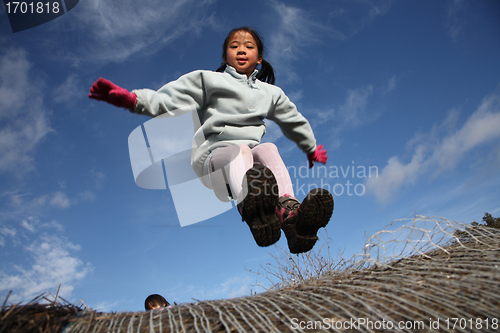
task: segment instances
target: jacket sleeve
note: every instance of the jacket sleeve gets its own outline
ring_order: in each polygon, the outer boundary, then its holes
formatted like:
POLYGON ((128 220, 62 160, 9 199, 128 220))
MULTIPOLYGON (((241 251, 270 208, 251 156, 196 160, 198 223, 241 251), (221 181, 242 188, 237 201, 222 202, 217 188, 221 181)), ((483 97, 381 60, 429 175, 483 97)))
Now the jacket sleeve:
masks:
POLYGON ((203 71, 195 71, 184 75, 177 79, 166 84, 157 91, 149 89, 140 89, 131 91, 137 95, 137 103, 135 108, 130 112, 147 115, 153 117, 164 114, 168 114, 171 116, 179 116, 190 111, 202 109, 205 99, 205 92, 203 78, 203 71))
POLYGON ((280 88, 278 88, 279 92, 275 100, 275 108, 269 113, 267 118, 277 123, 285 136, 289 139, 295 142, 300 149, 307 154, 316 151, 316 140, 312 129, 308 121, 297 109, 295 105, 284 93, 280 88))

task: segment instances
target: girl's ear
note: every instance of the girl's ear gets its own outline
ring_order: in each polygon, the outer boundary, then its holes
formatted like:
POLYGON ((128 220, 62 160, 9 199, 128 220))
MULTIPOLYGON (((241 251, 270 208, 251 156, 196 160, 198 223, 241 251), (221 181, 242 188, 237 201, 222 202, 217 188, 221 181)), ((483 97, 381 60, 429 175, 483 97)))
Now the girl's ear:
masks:
POLYGON ((257 64, 261 64, 263 60, 263 56, 261 55, 260 55, 258 60, 257 63, 257 64))

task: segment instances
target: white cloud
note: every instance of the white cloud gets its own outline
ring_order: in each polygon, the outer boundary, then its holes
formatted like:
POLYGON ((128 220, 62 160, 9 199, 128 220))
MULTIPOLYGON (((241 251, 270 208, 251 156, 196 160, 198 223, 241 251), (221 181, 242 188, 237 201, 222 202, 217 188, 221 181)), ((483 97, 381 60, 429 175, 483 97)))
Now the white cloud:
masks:
POLYGON ((118 301, 111 301, 113 302, 106 301, 102 301, 95 306, 94 310, 100 312, 111 312, 114 307, 115 309, 117 305, 121 303, 118 301))
POLYGON ((75 74, 69 74, 64 83, 54 89, 52 93, 54 101, 57 103, 67 103, 71 104, 86 97, 85 94, 82 94, 82 91, 86 91, 82 84, 80 78, 75 74))
POLYGON ((71 253, 81 250, 80 246, 73 244, 62 238, 52 235, 43 234, 36 240, 24 248, 31 264, 28 270, 19 265, 14 266, 13 272, 8 273, 4 272, 0 272, 0 293, 5 294, 12 289, 13 292, 9 298, 10 303, 26 302, 47 291, 57 289, 61 285, 60 293, 61 297, 68 298, 70 297, 76 283, 87 275, 92 269, 89 264, 85 264, 71 253))
POLYGON ((50 200, 50 205, 56 207, 62 208, 66 208, 70 206, 70 201, 65 194, 59 191, 59 192, 54 193, 51 199, 50 200))
POLYGON ((366 188, 368 193, 372 193, 376 198, 378 202, 384 204, 389 202, 397 191, 405 184, 413 184, 419 174, 423 172, 422 167, 423 160, 422 151, 418 150, 414 155, 410 163, 406 164, 401 163, 399 158, 396 156, 391 157, 388 161, 387 165, 383 168, 378 177, 374 178, 368 178, 366 182, 366 188))
MULTIPOLYGON (((64 231, 64 227, 57 221, 53 220, 50 222, 41 222, 39 218, 35 216, 29 216, 21 220, 20 225, 22 227, 22 231, 26 230, 33 234, 37 233, 41 230, 47 230, 49 229, 53 231, 64 231)), ((8 227, 6 223, 0 229, 0 234, 10 238, 14 238, 18 233, 15 226, 8 227)), ((26 234, 22 237, 29 238, 26 234)))
POLYGON ((273 18, 276 22, 269 33, 269 41, 268 46, 270 62, 285 80, 291 82, 300 79, 293 69, 292 62, 298 60, 305 52, 305 48, 314 44, 327 43, 337 40, 344 40, 350 38, 378 17, 387 13, 393 0, 366 0, 338 2, 333 5, 319 6, 315 2, 310 2, 310 10, 303 9, 277 0, 269 1, 274 14, 273 18), (318 19, 329 11, 331 7, 335 8, 329 14, 327 19, 318 19))
POLYGON ((95 193, 89 190, 87 190, 80 193, 78 193, 78 197, 82 200, 86 201, 90 201, 90 202, 94 201, 96 197, 95 193))
POLYGON ((2 122, 0 129, 0 173, 7 172, 15 173, 19 177, 26 172, 34 169, 34 157, 37 148, 43 140, 52 130, 42 104, 42 94, 40 86, 44 85, 29 76, 30 65, 23 49, 9 48, 0 53, 0 118, 2 122))
POLYGON ((5 236, 14 237, 17 233, 15 229, 14 228, 10 228, 4 225, 0 229, 0 233, 5 236))
MULTIPOLYGON (((373 121, 380 115, 372 110, 368 111, 368 105, 373 95, 374 88, 371 84, 367 86, 349 90, 346 95, 345 99, 342 104, 328 109, 314 110, 307 111, 314 116, 307 118, 313 128, 323 124, 328 123, 330 127, 337 137, 343 131, 352 129, 373 121)), ((275 123, 268 121, 266 133, 263 142, 275 142, 283 136, 280 129, 275 123)), ((289 150, 294 149, 295 145, 290 145, 288 149, 279 150, 283 153, 289 150)), ((299 90, 298 95, 298 101, 303 96, 299 90)), ((335 149, 340 145, 340 141, 337 142, 335 149)), ((330 147, 335 146, 331 141, 330 147)))
POLYGON ((33 233, 36 229, 35 228, 35 223, 38 221, 33 221, 33 218, 28 218, 27 220, 23 220, 21 223, 21 226, 27 230, 33 233))
POLYGON ((497 139, 500 135, 500 96, 496 95, 492 95, 484 99, 482 104, 478 110, 472 115, 461 129, 455 133, 443 139, 442 143, 436 148, 430 159, 439 166, 438 172, 444 171, 453 167, 459 162, 465 153, 481 144, 497 139))
POLYGON ((57 221, 53 220, 51 222, 45 223, 41 223, 40 226, 44 228, 50 228, 60 232, 64 231, 64 228, 62 224, 57 221))
POLYGON ((44 209, 48 206, 59 208, 68 208, 73 202, 68 198, 66 194, 60 191, 58 191, 52 194, 45 194, 35 197, 29 201, 24 201, 23 198, 25 196, 14 194, 12 202, 13 207, 18 207, 23 214, 36 214, 40 213, 40 209, 44 209))
MULTIPOLYGON (((28 190, 22 190, 21 186, 13 190, 6 190, 0 191, 0 198, 3 198, 4 205, 0 210, 0 227, 2 222, 13 221, 17 224, 26 219, 23 230, 28 230, 30 225, 32 225, 34 217, 40 218, 53 211, 61 209, 66 209, 77 204, 82 201, 93 202, 97 196, 95 192, 102 188, 106 180, 105 174, 95 170, 91 170, 87 177, 87 181, 89 189, 78 192, 74 194, 69 194, 65 191, 56 191, 49 193, 44 193, 35 195, 28 190)), ((49 227, 59 230, 63 229, 61 225, 55 221, 51 221, 53 222, 40 224, 40 226, 49 227)))
POLYGON ((171 289, 166 291, 166 294, 172 295, 173 298, 181 298, 185 295, 197 295, 196 299, 202 300, 211 299, 209 300, 218 299, 225 299, 248 295, 250 292, 251 285, 253 281, 250 276, 233 276, 207 290, 205 288, 193 285, 186 286, 178 285, 171 289), (183 291, 180 294, 179 291, 183 291))
POLYGON ((94 184, 94 188, 97 189, 101 189, 107 180, 107 178, 105 174, 103 172, 97 171, 93 169, 92 171, 91 169, 91 176, 94 184))
MULTIPOLYGON (((91 202, 95 200, 97 194, 92 190, 85 190, 69 196, 65 191, 57 191, 47 194, 41 194, 33 197, 29 192, 23 193, 19 191, 11 192, 8 191, 0 192, 0 197, 7 197, 6 202, 10 201, 4 209, 0 209, 0 217, 4 219, 16 220, 25 219, 25 216, 40 216, 53 209, 65 209, 77 204, 82 200, 91 202)), ((89 182, 93 188, 97 190, 102 187, 106 179, 105 174, 98 172, 92 172, 89 182)))
POLYGON ((328 21, 334 22, 330 24, 320 24, 317 16, 325 13, 318 13, 318 9, 324 11, 325 8, 314 4, 310 11, 275 0, 270 2, 278 18, 276 27, 273 27, 271 37, 270 58, 282 62, 296 59, 298 54, 302 52, 303 47, 316 43, 324 42, 328 39, 341 40, 351 37, 364 27, 378 17, 385 14, 389 10, 392 0, 372 0, 350 1, 345 2, 346 8, 342 8, 343 2, 336 2, 334 6, 335 9, 330 12, 328 21))
POLYGON ((0 246, 2 247, 6 246, 6 242, 5 237, 13 238, 17 233, 16 229, 14 228, 9 227, 5 225, 1 225, 3 226, 0 226, 0 246))
POLYGON ((310 13, 303 9, 287 5, 279 1, 272 1, 271 4, 278 17, 277 26, 272 29, 269 39, 270 40, 268 48, 269 52, 268 56, 269 60, 278 71, 284 75, 286 80, 295 82, 298 78, 291 68, 291 62, 297 59, 299 55, 303 53, 303 48, 309 45, 321 42, 325 40, 325 36, 329 38, 343 39, 344 36, 326 25, 322 25, 312 18, 310 13))
POLYGON ((249 292, 251 278, 248 276, 242 277, 234 277, 227 280, 220 285, 220 288, 215 288, 215 292, 219 291, 222 294, 227 294, 227 297, 232 298, 242 296, 248 294, 249 292))
POLYGON ((28 75, 30 64, 26 58, 26 54, 22 49, 11 48, 2 53, 0 59, 0 119, 11 116, 13 110, 17 110, 21 108, 26 98, 30 93, 30 87, 28 75))
POLYGON ((319 110, 315 112, 316 116, 310 120, 311 123, 320 124, 327 122, 332 122, 336 133, 342 130, 355 128, 372 121, 379 116, 375 113, 367 113, 367 107, 374 90, 372 84, 364 87, 349 90, 343 103, 335 107, 325 110, 319 110))
POLYGON ((373 94, 373 86, 369 85, 369 86, 362 88, 358 89, 350 90, 344 104, 339 107, 337 115, 339 116, 342 121, 342 127, 356 127, 366 122, 369 118, 366 112, 368 100, 373 94))
POLYGON ((388 81, 387 90, 388 93, 393 91, 394 90, 396 86, 397 80, 396 76, 395 75, 388 81))
MULTIPOLYGON (((76 33, 72 35, 80 47, 71 49, 61 47, 58 51, 58 57, 72 61, 76 65, 86 61, 97 62, 120 62, 135 54, 141 52, 153 54, 159 51, 166 45, 186 34, 199 34, 203 28, 214 24, 214 20, 207 13, 206 7, 212 1, 178 0, 155 0, 139 3, 133 0, 92 0, 79 3, 78 8, 71 12, 74 21, 72 27, 65 26, 65 31, 71 28, 85 33, 76 33)), ((54 22, 59 25, 63 22, 54 22)), ((63 34, 61 38, 67 38, 63 34)))
POLYGON ((482 103, 461 128, 455 131, 452 130, 452 126, 456 121, 456 111, 452 111, 448 117, 441 126, 436 126, 426 135, 418 135, 410 141, 410 146, 415 146, 412 159, 408 164, 403 164, 397 156, 392 156, 377 178, 369 178, 366 182, 367 192, 372 193, 378 202, 384 204, 389 202, 403 186, 413 184, 418 177, 430 172, 432 177, 454 168, 464 157, 468 152, 477 147, 492 141, 497 141, 500 136, 500 94, 493 94, 483 99, 482 103), (439 130, 449 132, 444 136, 439 138, 439 130))
POLYGON ((329 16, 331 21, 335 22, 335 25, 345 38, 351 38, 366 26, 371 23, 380 16, 386 14, 389 10, 393 1, 391 0, 345 0, 341 1, 335 2, 335 9, 330 12, 329 16))
POLYGON ((332 149, 338 149, 342 144, 341 134, 367 124, 375 120, 379 117, 379 113, 369 110, 369 102, 373 96, 374 88, 371 84, 367 86, 349 90, 346 95, 345 99, 340 105, 329 107, 322 109, 318 109, 308 110, 309 114, 315 115, 307 118, 314 130, 318 126, 323 126, 322 130, 332 132, 332 137, 327 145, 332 149), (324 127, 324 124, 328 124, 328 128, 324 127))
POLYGON ((459 13, 464 9, 465 4, 465 0, 451 0, 448 4, 446 10, 447 18, 445 26, 447 31, 453 42, 456 42, 463 25, 459 17, 459 13))

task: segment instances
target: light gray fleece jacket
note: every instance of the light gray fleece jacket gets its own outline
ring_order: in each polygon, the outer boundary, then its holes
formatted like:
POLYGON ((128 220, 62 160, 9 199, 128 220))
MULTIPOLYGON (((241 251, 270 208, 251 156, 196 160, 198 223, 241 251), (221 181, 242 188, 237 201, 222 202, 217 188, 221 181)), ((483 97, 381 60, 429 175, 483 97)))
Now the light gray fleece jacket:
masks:
POLYGON ((279 87, 256 80, 257 70, 247 79, 247 75, 238 73, 234 68, 228 65, 224 73, 200 70, 183 75, 178 79, 168 83, 156 91, 148 89, 132 90, 137 96, 137 105, 132 112, 155 117, 164 114, 178 116, 190 111, 198 115, 199 122, 195 129, 191 159, 191 165, 198 176, 203 178, 205 159, 216 148, 232 145, 245 144, 251 147, 258 145, 266 131, 264 117, 278 124, 285 136, 295 142, 304 153, 313 153, 316 148, 316 141, 313 132, 309 123, 279 87))

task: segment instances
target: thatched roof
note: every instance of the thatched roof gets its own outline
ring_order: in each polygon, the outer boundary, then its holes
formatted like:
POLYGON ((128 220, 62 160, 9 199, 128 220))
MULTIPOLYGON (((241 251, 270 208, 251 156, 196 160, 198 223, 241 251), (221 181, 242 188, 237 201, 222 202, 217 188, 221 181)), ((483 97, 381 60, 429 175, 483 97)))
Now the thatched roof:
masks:
POLYGON ((53 301, 49 300, 46 294, 42 294, 27 304, 22 305, 16 304, 4 306, 8 299, 7 297, 0 312, 0 333, 60 333, 68 323, 71 318, 74 318, 83 311, 81 308, 73 305, 61 298, 56 296, 53 301))
MULTIPOLYGON (((421 252, 422 247, 415 247, 412 255, 387 261, 366 258, 353 264, 350 269, 326 274, 321 277, 293 287, 240 298, 183 304, 159 311, 124 313, 101 313, 90 310, 71 312, 71 306, 57 319, 40 322, 40 332, 57 332, 43 328, 68 321, 64 333, 117 332, 286 332, 292 331, 303 332, 321 331, 332 332, 376 332, 380 331, 423 332, 433 331, 448 332, 494 331, 499 329, 500 307, 500 232, 490 228, 479 228, 465 235, 451 237, 444 243, 435 243, 426 252, 421 252)), ((15 316, 25 320, 36 313, 28 314, 30 307, 7 314, 4 309, 1 314, 10 320, 15 316)), ((425 246, 433 242, 435 234, 429 235, 425 246)), ((52 310, 42 309, 42 316, 52 310)), ((447 230, 446 235, 454 235, 447 230)), ((412 245, 412 238, 407 242, 412 245)))

